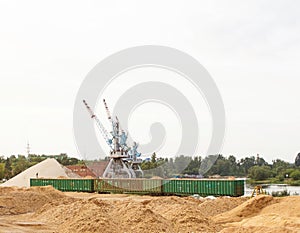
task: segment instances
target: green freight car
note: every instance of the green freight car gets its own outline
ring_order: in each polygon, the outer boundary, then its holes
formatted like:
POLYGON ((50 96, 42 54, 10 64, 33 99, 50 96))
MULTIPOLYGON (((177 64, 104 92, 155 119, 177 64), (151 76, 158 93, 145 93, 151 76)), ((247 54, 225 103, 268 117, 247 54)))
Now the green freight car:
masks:
POLYGON ((65 191, 82 192, 93 192, 95 191, 94 186, 94 179, 48 179, 39 178, 35 179, 30 179, 30 186, 46 186, 50 185, 57 189, 61 191, 65 191))
POLYGON ((162 180, 154 179, 96 179, 95 182, 95 191, 99 193, 122 193, 143 194, 152 194, 161 195, 162 193, 162 180))
POLYGON ((163 182, 163 194, 189 195, 198 194, 201 196, 207 196, 211 195, 216 196, 240 196, 244 195, 244 180, 215 180, 205 179, 201 180, 175 179, 165 179, 163 182))

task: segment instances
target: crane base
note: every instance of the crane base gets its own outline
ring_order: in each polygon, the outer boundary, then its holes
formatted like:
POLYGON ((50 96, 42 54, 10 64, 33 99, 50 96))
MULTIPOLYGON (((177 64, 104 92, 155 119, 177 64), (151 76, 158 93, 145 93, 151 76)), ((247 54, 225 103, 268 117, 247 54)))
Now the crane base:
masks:
POLYGON ((128 166, 127 165, 123 160, 123 157, 113 156, 112 156, 110 161, 105 170, 103 174, 103 178, 136 178, 136 175, 132 168, 128 166))

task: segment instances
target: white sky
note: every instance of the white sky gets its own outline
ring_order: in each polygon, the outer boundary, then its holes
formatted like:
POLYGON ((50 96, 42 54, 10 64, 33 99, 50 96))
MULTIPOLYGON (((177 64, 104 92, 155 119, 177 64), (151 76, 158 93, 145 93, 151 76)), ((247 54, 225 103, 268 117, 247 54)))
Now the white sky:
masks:
MULTIPOLYGON (((106 57, 122 49, 137 45, 152 44, 170 46, 188 53, 197 59, 209 72, 214 79, 222 95, 225 105, 227 121, 226 137, 222 153, 226 155, 233 154, 239 158, 259 153, 269 161, 275 158, 281 158, 292 162, 300 149, 299 135, 300 127, 299 89, 300 79, 299 65, 300 61, 300 2, 296 0, 218 1, 153 1, 28 1, 0 0, 0 117, 0 154, 8 156, 12 154, 25 154, 27 139, 32 147, 32 153, 45 154, 66 153, 79 157, 73 137, 73 108, 76 94, 81 83, 88 72, 99 62, 106 57)), ((146 109, 140 109, 136 114, 140 114, 146 109)))

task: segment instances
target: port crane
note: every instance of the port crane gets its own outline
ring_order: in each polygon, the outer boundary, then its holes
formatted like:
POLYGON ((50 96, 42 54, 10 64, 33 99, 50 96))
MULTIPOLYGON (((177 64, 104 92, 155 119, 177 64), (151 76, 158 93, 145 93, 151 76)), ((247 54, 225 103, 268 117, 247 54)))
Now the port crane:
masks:
POLYGON ((103 174, 103 178, 132 178, 143 177, 144 174, 140 166, 142 161, 139 157, 142 155, 137 151, 138 143, 134 142, 131 148, 127 144, 128 132, 126 132, 121 128, 119 120, 117 117, 113 118, 107 105, 107 104, 104 98, 103 101, 109 123, 111 124, 111 130, 109 133, 84 99, 83 102, 89 113, 91 117, 95 122, 103 138, 104 138, 110 149, 110 160, 103 174))

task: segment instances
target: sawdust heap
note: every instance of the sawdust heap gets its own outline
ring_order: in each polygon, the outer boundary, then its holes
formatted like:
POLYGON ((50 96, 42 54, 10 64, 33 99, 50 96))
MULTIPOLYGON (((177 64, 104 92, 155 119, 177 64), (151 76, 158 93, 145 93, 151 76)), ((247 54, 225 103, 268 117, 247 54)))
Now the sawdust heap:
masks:
POLYGON ((236 222, 241 220, 246 217, 250 217, 258 213, 265 207, 275 201, 275 199, 271 196, 265 195, 261 195, 254 198, 250 199, 239 206, 225 213, 219 215, 214 218, 215 222, 221 223, 232 222, 232 221, 236 222))
MULTIPOLYGON (((120 195, 107 195, 71 193, 67 195, 50 187, 15 188, 5 187, 0 189, 0 214, 2 219, 14 216, 14 221, 30 223, 33 221, 44 224, 40 232, 74 233, 89 232, 134 232, 138 233, 145 232, 165 232, 170 233, 183 232, 220 232, 224 233, 251 232, 272 233, 283 232, 299 232, 300 226, 300 197, 275 198, 263 195, 251 199, 247 198, 218 198, 214 200, 196 199, 189 197, 159 197, 120 195), (28 213, 26 219, 19 219, 18 214, 28 213)), ((0 226, 0 232, 4 229, 0 226)))
MULTIPOLYGON (((189 204, 185 209, 182 205, 180 212, 173 207, 173 212, 167 211, 161 214, 158 209, 155 210, 150 207, 162 201, 159 199, 141 202, 133 201, 129 200, 123 201, 116 200, 112 201, 106 201, 94 199, 88 200, 80 200, 76 201, 71 204, 63 204, 56 206, 48 204, 43 207, 35 214, 35 218, 41 221, 49 221, 60 224, 59 228, 59 232, 69 233, 70 232, 171 232, 215 232, 215 225, 202 215, 200 210, 194 210, 189 204)), ((182 203, 188 202, 179 198, 166 198, 166 203, 170 204, 175 200, 182 203)), ((161 210, 165 209, 166 205, 160 205, 161 210)))
POLYGON ((240 205, 249 199, 245 197, 235 198, 221 197, 214 200, 208 200, 204 201, 198 206, 202 209, 205 210, 205 215, 208 217, 214 216, 228 211, 240 205))
POLYGON ((122 202, 119 201, 114 203, 116 207, 113 215, 116 216, 120 216, 121 226, 122 231, 127 232, 172 232, 172 224, 166 219, 158 213, 156 213, 142 203, 134 202, 130 201, 122 202))
POLYGON ((34 216, 37 219, 44 221, 52 222, 54 224, 59 224, 59 232, 66 232, 64 233, 73 232, 119 232, 119 227, 117 221, 111 218, 110 210, 111 210, 113 206, 102 201, 94 200, 77 200, 72 203, 63 203, 59 205, 53 205, 49 204, 40 209, 34 216))
POLYGON ((222 229, 209 218, 213 215, 211 211, 207 213, 209 207, 221 209, 217 212, 221 212, 222 206, 225 206, 224 211, 234 207, 246 199, 240 198, 221 198, 227 201, 225 204, 221 201, 211 200, 199 200, 189 197, 182 198, 178 197, 160 197, 152 198, 140 201, 132 199, 122 200, 115 199, 109 200, 100 200, 94 197, 93 198, 84 200, 80 199, 72 203, 60 203, 59 205, 50 203, 42 207, 35 215, 36 220, 43 221, 49 221, 59 225, 59 232, 67 233, 72 232, 165 232, 216 232, 222 229), (202 205, 207 202, 211 203, 216 202, 215 204, 202 205))
POLYGON ((183 198, 171 196, 173 197, 166 197, 154 199, 150 201, 145 201, 141 203, 145 206, 150 209, 157 214, 159 213, 161 216, 171 222, 171 232, 216 232, 215 226, 206 216, 204 211, 199 208, 199 204, 206 200, 199 200, 189 197, 185 197, 183 198))
POLYGON ((286 233, 288 232, 295 233, 300 231, 300 201, 299 197, 272 198, 271 196, 258 196, 246 202, 234 209, 224 214, 217 216, 214 220, 225 225, 222 226, 226 228, 221 231, 222 233, 249 232, 274 233, 281 232, 286 233))
POLYGON ((46 204, 54 200, 59 201, 66 198, 64 194, 58 191, 51 186, 44 187, 34 187, 28 188, 6 187, 0 187, 0 215, 11 215, 22 214, 36 211, 46 204))
POLYGON ((59 232, 69 233, 70 232, 157 232, 217 232, 222 229, 209 218, 214 211, 206 211, 210 208, 218 209, 218 213, 233 208, 244 201, 244 198, 220 198, 220 201, 212 200, 199 200, 189 197, 172 197, 153 197, 140 201, 134 199, 120 200, 116 199, 100 200, 95 197, 84 200, 80 199, 72 203, 62 203, 58 204, 50 203, 44 206, 35 214, 35 218, 40 221, 48 221, 59 224, 59 232), (205 203, 210 203, 212 204, 202 205, 205 203))
POLYGON ((284 227, 274 227, 268 228, 270 227, 263 227, 252 226, 248 227, 230 227, 223 229, 220 233, 258 233, 299 233, 299 230, 295 229, 288 229, 284 227))

